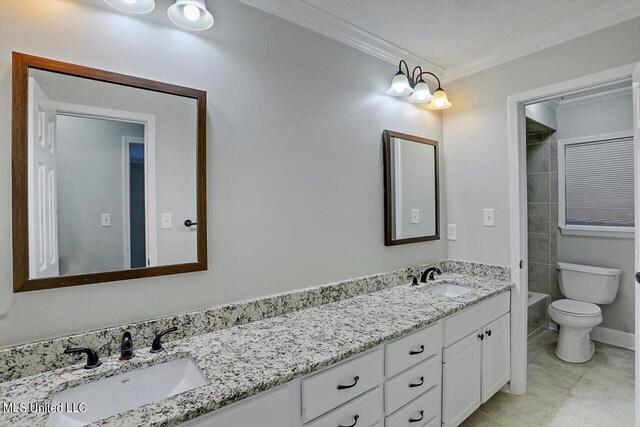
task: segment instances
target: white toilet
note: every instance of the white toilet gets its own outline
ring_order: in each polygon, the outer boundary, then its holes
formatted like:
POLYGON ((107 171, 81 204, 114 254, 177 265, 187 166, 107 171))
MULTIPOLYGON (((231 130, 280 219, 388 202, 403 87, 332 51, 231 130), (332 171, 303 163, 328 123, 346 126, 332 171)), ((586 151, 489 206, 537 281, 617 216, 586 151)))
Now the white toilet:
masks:
POLYGON ((594 344, 590 340, 589 334, 593 328, 601 323, 603 319, 600 307, 595 304, 608 304, 614 301, 617 293, 621 271, 617 269, 572 264, 559 262, 558 266, 560 290, 567 299, 556 300, 547 308, 550 319, 559 325, 559 335, 557 347, 555 353, 558 358, 571 363, 581 363, 589 361, 592 357, 595 350, 594 344))

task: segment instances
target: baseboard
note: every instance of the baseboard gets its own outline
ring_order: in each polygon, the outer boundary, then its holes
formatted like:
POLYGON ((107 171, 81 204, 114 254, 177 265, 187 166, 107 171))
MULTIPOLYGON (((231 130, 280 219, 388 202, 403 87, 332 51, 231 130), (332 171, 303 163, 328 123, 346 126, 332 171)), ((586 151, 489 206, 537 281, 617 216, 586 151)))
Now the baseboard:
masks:
MULTIPOLYGON (((590 338, 595 341, 619 347, 631 350, 635 350, 635 335, 631 333, 625 332, 603 327, 595 327, 590 334, 590 338)), ((553 322, 549 322, 549 330, 558 331, 558 325, 553 322)))
POLYGON ((625 332, 603 327, 595 327, 590 334, 592 340, 631 350, 635 350, 635 335, 631 333, 625 332))

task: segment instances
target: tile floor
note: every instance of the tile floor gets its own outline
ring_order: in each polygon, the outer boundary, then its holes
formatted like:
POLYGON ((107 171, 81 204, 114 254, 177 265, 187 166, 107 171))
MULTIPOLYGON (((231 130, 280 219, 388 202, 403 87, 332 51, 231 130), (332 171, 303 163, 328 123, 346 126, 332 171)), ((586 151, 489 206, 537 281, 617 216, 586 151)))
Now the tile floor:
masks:
POLYGON ((528 343, 528 390, 525 395, 517 396, 499 392, 467 419, 461 426, 468 427, 518 427, 522 426, 551 427, 618 427, 633 426, 634 416, 634 352, 596 342, 596 352, 589 362, 582 364, 572 364, 566 363, 555 357, 554 351, 558 333, 547 331, 528 343))

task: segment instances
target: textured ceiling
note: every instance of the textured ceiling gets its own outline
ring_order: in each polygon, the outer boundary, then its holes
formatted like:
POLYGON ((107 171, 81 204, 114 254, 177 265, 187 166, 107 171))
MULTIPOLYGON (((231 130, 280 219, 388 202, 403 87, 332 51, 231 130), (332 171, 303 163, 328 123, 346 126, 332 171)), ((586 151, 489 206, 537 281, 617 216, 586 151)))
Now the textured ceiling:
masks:
POLYGON ((306 3, 318 8, 444 68, 448 68, 483 57, 515 41, 556 28, 564 24, 599 11, 620 2, 616 0, 302 0, 306 3))

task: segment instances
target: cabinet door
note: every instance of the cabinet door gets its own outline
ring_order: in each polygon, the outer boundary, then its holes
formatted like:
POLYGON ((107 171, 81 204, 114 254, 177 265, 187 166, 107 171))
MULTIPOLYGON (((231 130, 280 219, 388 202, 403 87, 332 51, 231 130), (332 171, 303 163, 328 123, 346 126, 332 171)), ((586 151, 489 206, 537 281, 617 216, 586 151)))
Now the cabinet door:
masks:
POLYGON ((280 387, 262 393, 219 410, 199 417, 180 425, 183 427, 245 427, 249 426, 280 427, 296 427, 301 425, 300 408, 300 381, 293 381, 280 387))
POLYGON ((443 426, 457 426, 480 406, 481 402, 481 348, 480 331, 476 331, 454 344, 444 349, 443 358, 443 426))
POLYGON ((510 380, 510 314, 508 313, 487 325, 483 330, 484 336, 482 343, 482 403, 488 400, 510 380))

